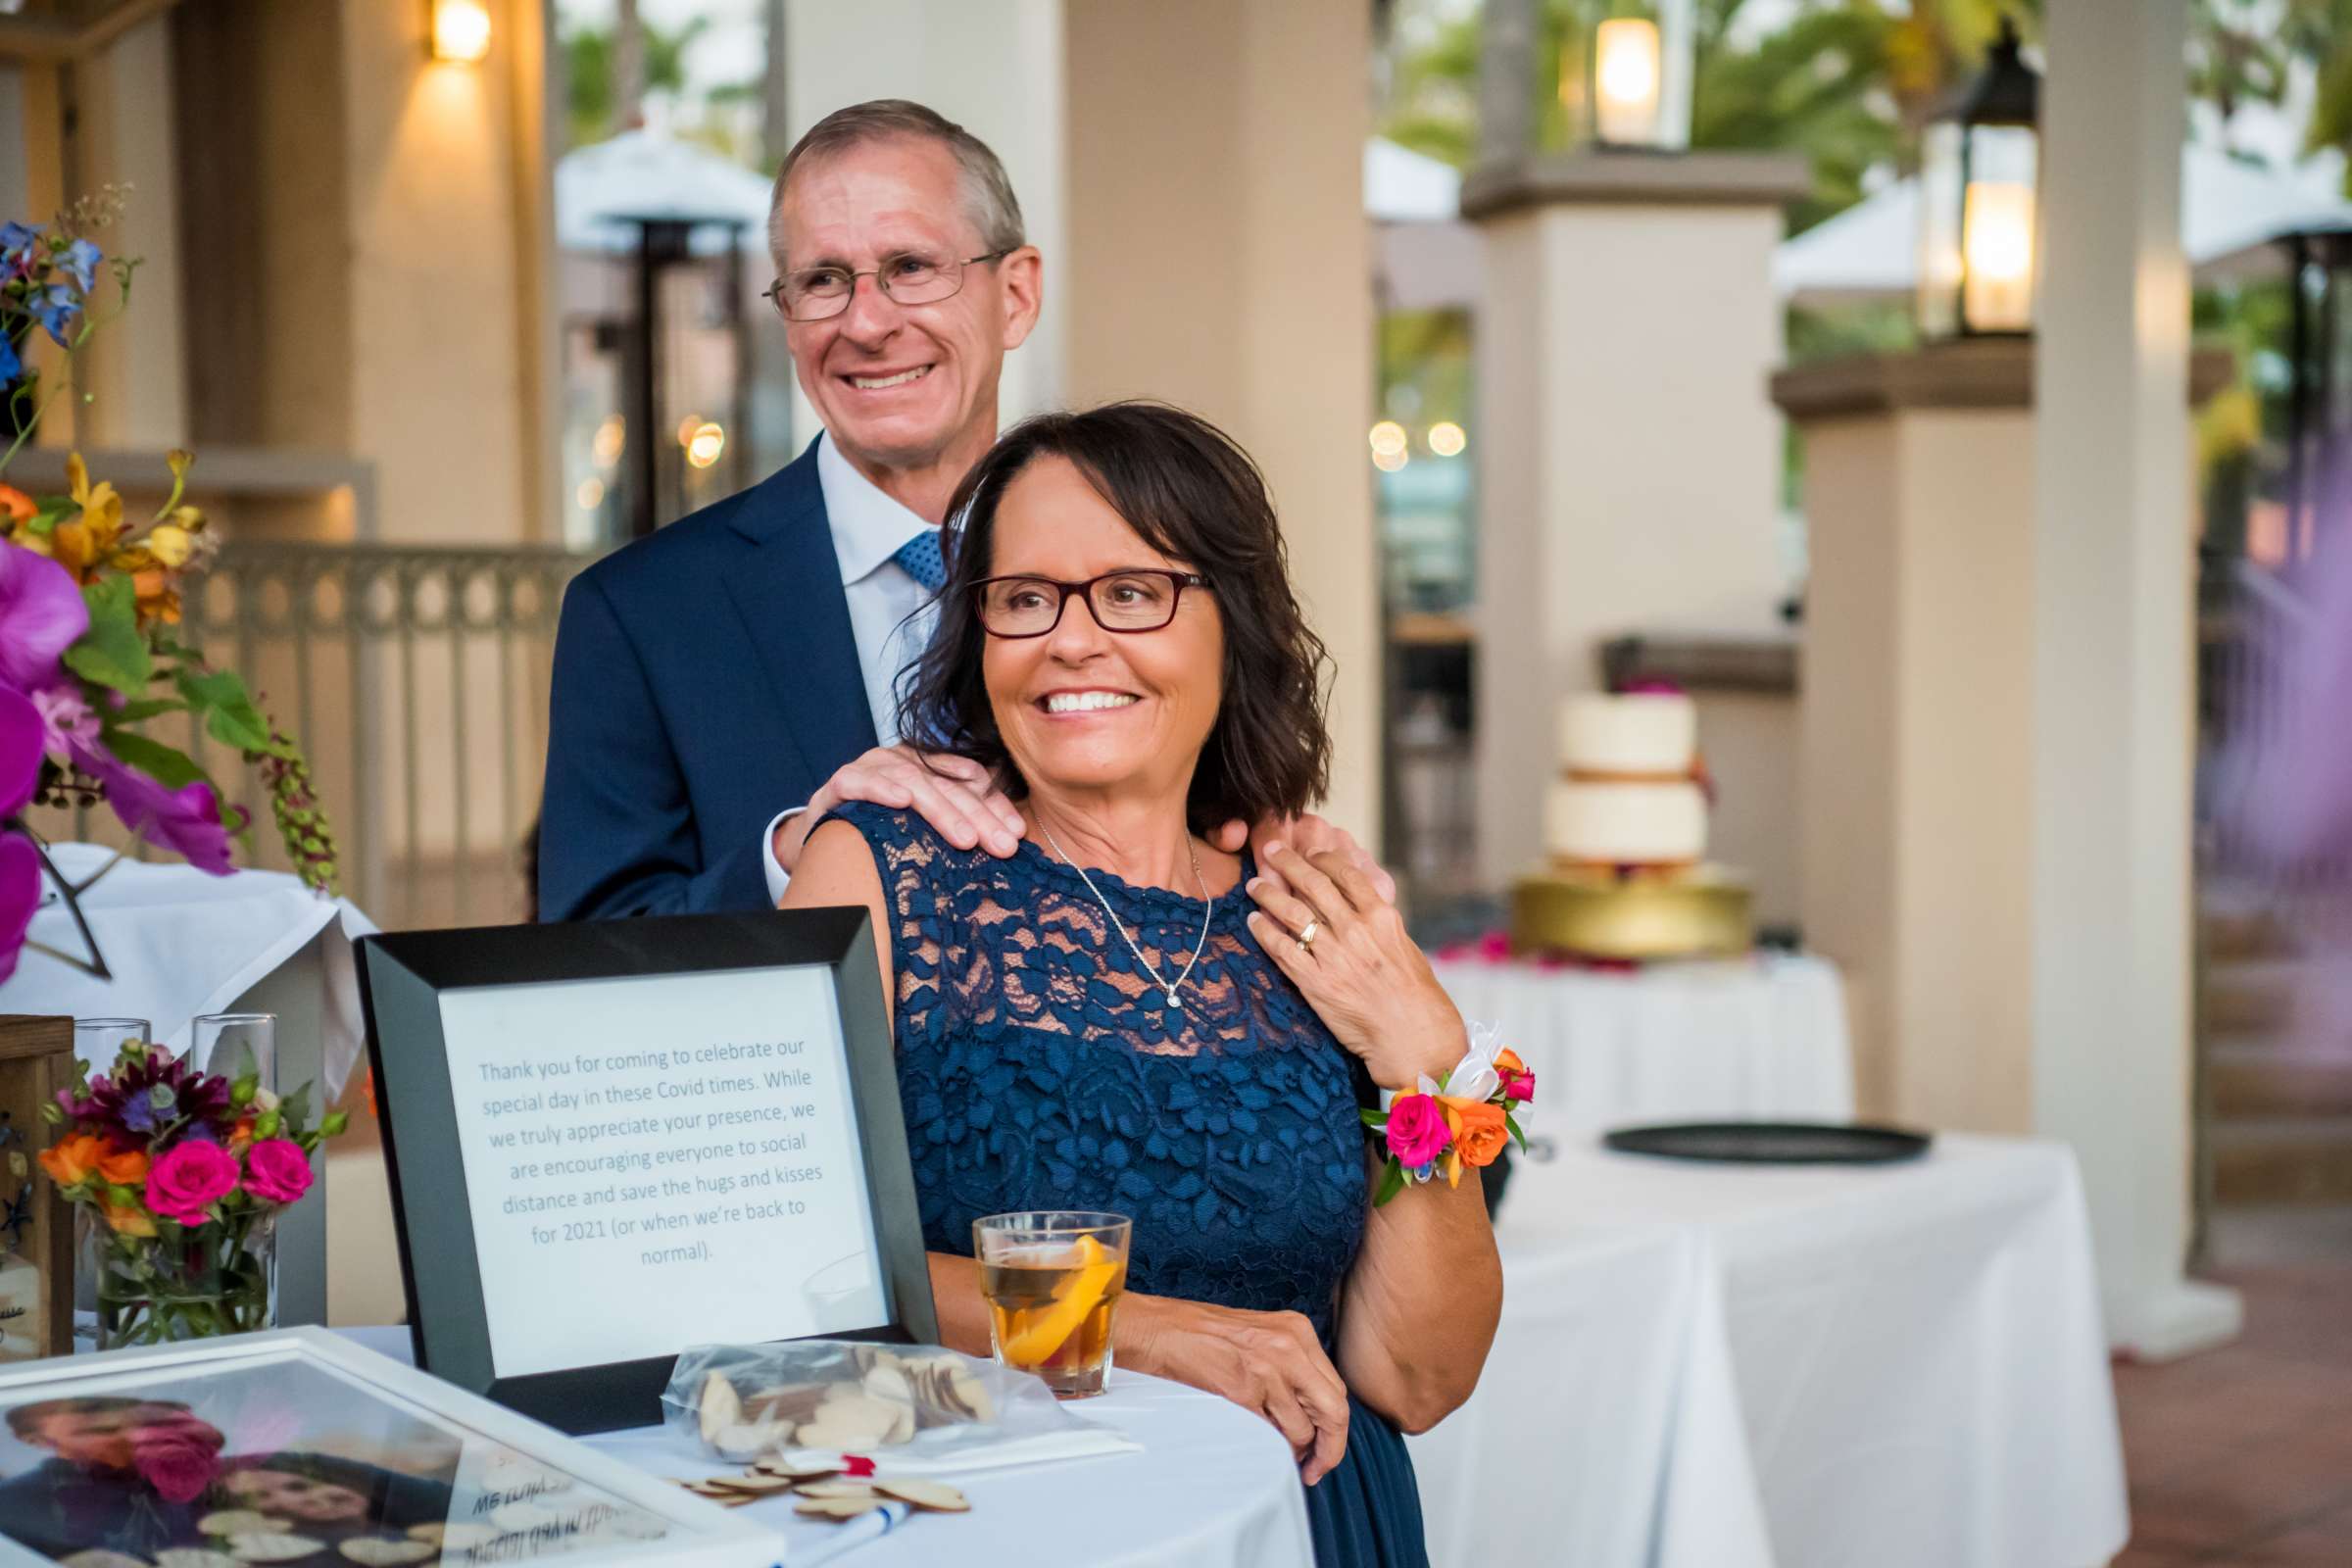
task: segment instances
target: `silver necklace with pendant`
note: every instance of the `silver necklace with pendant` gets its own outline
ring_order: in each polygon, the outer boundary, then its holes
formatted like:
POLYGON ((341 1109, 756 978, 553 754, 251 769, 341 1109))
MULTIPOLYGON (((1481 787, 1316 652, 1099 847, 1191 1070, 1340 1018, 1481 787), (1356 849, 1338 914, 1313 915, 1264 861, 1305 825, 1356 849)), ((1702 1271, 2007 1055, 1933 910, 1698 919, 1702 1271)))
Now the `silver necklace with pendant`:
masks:
POLYGON ((1087 871, 1066 854, 1041 818, 1038 825, 1058 858, 1078 873, 1139 963, 1162 991, 1168 1008, 1180 1010, 1183 1005, 1177 990, 1188 980, 1203 950, 1213 910, 1213 899, 1208 895, 1197 856, 1188 839, 1188 855, 1205 906, 1200 936, 1183 969, 1172 982, 1163 978, 1157 968, 1144 956, 1087 871))

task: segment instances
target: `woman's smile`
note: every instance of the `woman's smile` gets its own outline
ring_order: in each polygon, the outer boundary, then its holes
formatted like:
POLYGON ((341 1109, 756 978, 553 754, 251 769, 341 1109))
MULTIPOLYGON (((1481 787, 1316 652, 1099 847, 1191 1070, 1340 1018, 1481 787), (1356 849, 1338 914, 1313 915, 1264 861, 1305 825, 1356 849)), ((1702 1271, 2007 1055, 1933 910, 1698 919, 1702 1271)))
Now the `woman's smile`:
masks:
POLYGON ((1076 688, 1053 690, 1037 699, 1037 706, 1050 717, 1058 719, 1087 720, 1126 713, 1140 705, 1144 699, 1134 692, 1101 688, 1076 688))

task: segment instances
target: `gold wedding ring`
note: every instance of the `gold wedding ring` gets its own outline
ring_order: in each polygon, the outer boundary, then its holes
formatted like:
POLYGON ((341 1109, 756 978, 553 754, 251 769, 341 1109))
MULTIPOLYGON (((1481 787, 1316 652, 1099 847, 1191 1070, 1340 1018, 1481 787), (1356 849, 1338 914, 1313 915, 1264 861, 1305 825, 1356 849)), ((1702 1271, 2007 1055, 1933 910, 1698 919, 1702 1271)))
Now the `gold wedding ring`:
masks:
POLYGON ((1320 928, 1318 920, 1310 919, 1305 926, 1298 935, 1296 940, 1302 951, 1310 951, 1312 943, 1320 928))

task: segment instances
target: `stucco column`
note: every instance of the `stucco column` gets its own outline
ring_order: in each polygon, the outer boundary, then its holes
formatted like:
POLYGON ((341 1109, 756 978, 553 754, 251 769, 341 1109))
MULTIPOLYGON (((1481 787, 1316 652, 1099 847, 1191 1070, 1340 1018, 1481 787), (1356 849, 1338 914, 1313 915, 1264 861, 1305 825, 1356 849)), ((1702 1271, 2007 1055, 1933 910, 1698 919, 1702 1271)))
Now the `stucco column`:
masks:
POLYGON ((2034 1093, 2036 1127, 2071 1141, 2080 1155, 2094 1221, 2107 1321, 2116 1342, 2156 1356, 2230 1338, 2239 1322, 2235 1294, 2183 1280, 2190 1201, 2191 894, 2194 547, 2188 432, 2180 413, 2189 357, 2189 274, 2179 241, 2185 0, 2072 0, 2047 9, 2041 189, 2041 355, 2037 364, 2034 631, 2034 1093))
POLYGON ((1065 58, 1068 265, 1048 274, 1049 309, 1066 312, 1067 395, 1075 406, 1131 395, 1166 398, 1215 420, 1250 450, 1268 475, 1288 541, 1294 580, 1337 666, 1332 708, 1338 751, 1327 811, 1367 845, 1378 843, 1380 650, 1376 545, 1365 433, 1374 415, 1369 238, 1361 198, 1361 159, 1370 116, 1362 69, 1369 45, 1369 10, 1357 0, 1198 0, 1176 7, 1145 0, 1093 0, 1065 8, 1065 58))
POLYGON ((1783 205, 1808 188, 1801 158, 1715 153, 1662 156, 1618 153, 1518 158, 1480 169, 1464 183, 1462 213, 1480 226, 1486 261, 1476 320, 1479 516, 1477 632, 1478 827, 1482 880, 1499 889, 1541 857, 1544 788, 1557 768, 1554 712, 1563 694, 1598 687, 1600 643, 1627 632, 1767 632, 1784 585, 1774 547, 1782 425, 1764 391, 1781 352, 1781 308, 1770 287, 1770 254, 1784 234, 1783 205))

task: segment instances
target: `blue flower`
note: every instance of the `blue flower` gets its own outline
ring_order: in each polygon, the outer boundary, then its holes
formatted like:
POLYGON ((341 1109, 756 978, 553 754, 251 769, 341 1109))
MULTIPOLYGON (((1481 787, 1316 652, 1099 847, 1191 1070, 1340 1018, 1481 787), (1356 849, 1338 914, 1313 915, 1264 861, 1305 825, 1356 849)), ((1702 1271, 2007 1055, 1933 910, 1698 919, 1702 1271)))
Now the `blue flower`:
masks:
POLYGON ((69 346, 68 333, 81 314, 82 307, 79 298, 73 291, 61 286, 51 286, 32 295, 26 302, 42 325, 60 346, 69 346))
POLYGON ((103 258, 103 253, 95 244, 85 238, 76 238, 58 259, 58 264, 74 278, 80 293, 86 295, 94 286, 97 267, 103 258))
POLYGON ((39 227, 10 221, 0 225, 0 271, 12 274, 28 270, 34 242, 42 231, 39 227))
POLYGON ((0 389, 4 389, 14 384, 22 374, 23 367, 12 340, 5 332, 0 332, 0 389))

